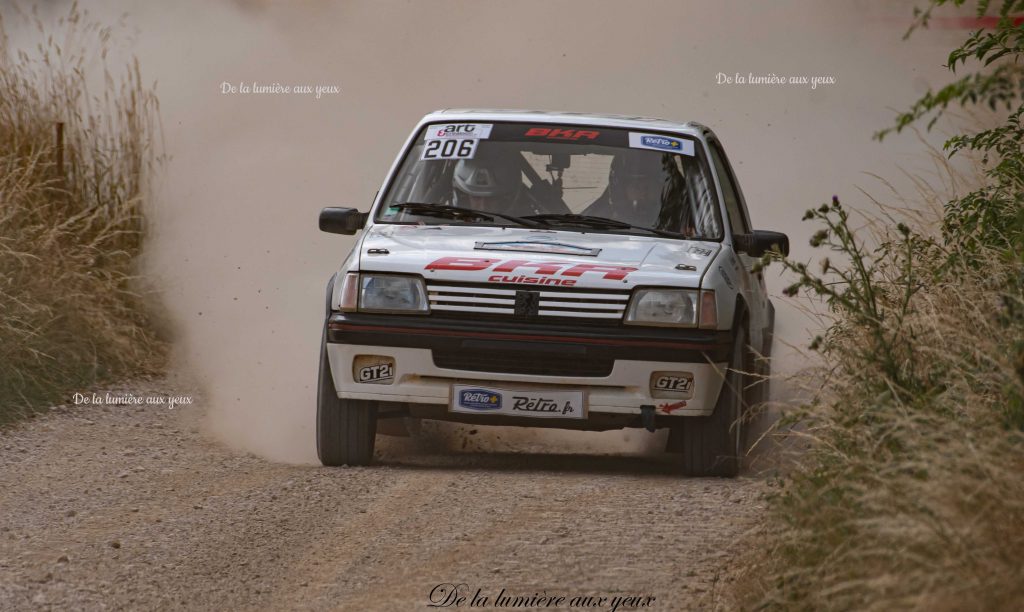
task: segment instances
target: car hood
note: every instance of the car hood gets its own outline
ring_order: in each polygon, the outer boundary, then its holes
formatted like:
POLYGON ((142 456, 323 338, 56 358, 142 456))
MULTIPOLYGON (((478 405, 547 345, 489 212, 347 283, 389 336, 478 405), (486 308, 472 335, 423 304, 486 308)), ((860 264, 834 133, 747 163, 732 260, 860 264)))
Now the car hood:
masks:
POLYGON ((488 283, 504 283, 621 289, 644 285, 698 287, 702 275, 721 247, 717 242, 681 240, 651 236, 474 226, 381 224, 368 227, 360 246, 359 266, 360 270, 420 274, 429 282, 437 280, 488 283))

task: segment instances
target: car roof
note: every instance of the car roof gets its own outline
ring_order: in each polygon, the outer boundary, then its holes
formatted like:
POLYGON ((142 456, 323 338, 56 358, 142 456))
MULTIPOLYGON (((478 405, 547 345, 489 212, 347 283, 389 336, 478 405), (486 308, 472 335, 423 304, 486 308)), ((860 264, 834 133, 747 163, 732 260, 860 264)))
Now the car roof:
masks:
POLYGON ((695 122, 680 123, 656 118, 607 114, 530 110, 498 109, 443 109, 428 114, 420 121, 421 125, 426 123, 464 121, 468 122, 495 121, 554 123, 565 125, 581 125, 667 131, 699 137, 713 134, 710 128, 695 122))

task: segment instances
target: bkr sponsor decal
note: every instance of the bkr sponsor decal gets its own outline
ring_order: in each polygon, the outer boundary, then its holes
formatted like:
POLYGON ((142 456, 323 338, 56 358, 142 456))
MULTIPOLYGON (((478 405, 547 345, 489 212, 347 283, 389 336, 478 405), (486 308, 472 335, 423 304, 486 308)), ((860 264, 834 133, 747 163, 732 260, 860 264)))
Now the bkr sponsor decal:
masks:
POLYGON ((489 270, 498 274, 488 276, 488 282, 573 286, 576 282, 575 278, 564 277, 580 277, 586 273, 601 273, 604 280, 622 280, 639 268, 628 266, 549 261, 504 260, 488 258, 444 257, 425 265, 425 270, 480 271, 489 270), (516 272, 520 274, 507 274, 516 272))
POLYGON ((592 130, 569 129, 541 127, 536 127, 526 130, 525 137, 538 137, 557 140, 569 140, 576 141, 581 139, 594 140, 599 137, 600 132, 592 130))
POLYGON ((687 139, 677 138, 661 135, 629 132, 629 146, 633 148, 639 148, 666 151, 690 156, 694 156, 694 145, 693 141, 687 139))

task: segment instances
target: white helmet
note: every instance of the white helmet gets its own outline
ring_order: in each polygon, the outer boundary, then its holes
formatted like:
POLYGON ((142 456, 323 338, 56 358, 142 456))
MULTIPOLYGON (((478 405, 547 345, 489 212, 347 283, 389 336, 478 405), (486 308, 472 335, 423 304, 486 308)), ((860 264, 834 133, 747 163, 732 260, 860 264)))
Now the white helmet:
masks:
POLYGON ((491 156, 460 160, 455 167, 453 183, 458 190, 470 196, 487 197, 497 197, 514 195, 522 185, 522 173, 513 160, 491 156))

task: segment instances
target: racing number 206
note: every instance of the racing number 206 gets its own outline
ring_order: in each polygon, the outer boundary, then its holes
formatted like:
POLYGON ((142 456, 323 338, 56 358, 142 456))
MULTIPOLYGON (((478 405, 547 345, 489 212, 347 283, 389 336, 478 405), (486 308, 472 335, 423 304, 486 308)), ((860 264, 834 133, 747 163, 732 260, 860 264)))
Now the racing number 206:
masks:
POLYGON ((453 139, 449 140, 431 140, 427 141, 421 159, 425 160, 448 159, 469 159, 473 158, 478 141, 474 139, 453 139))

